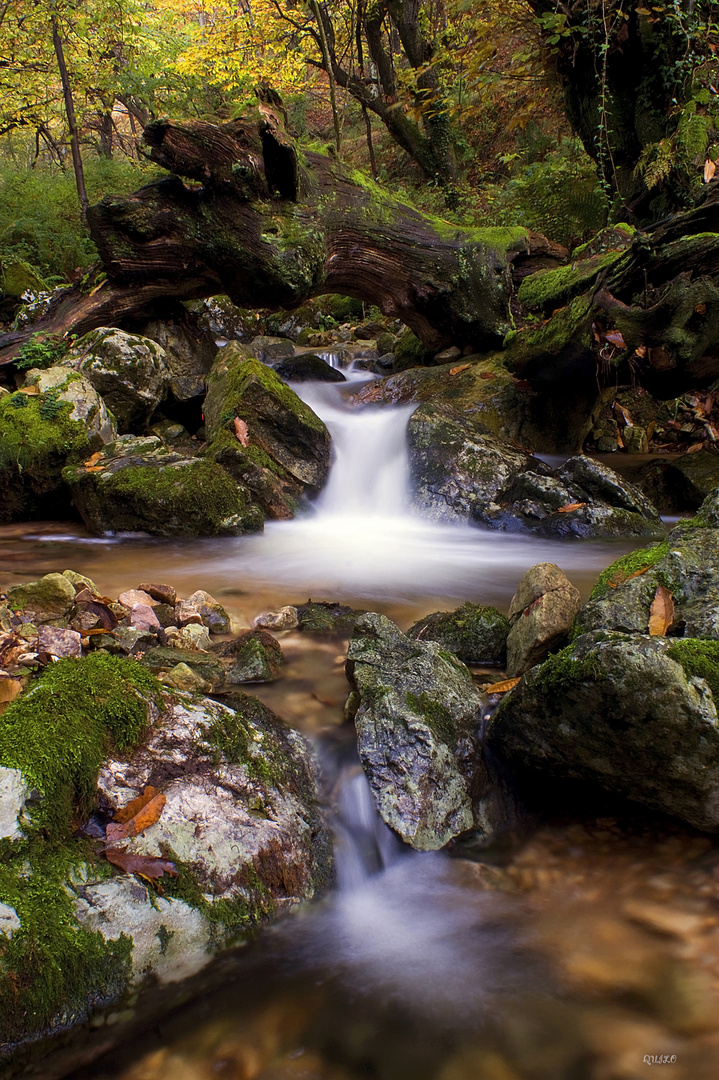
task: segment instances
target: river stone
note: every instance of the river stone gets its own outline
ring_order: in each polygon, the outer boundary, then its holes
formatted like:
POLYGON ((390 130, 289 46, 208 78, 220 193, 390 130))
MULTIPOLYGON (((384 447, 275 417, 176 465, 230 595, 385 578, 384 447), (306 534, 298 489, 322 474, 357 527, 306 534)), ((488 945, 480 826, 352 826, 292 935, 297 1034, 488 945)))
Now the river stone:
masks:
POLYGON ((138 590, 149 595, 151 599, 159 604, 171 605, 175 605, 177 598, 176 590, 170 585, 158 583, 144 582, 138 585, 138 590))
POLYGON ((157 603, 150 594, 141 589, 131 589, 123 591, 118 597, 118 603, 131 610, 138 605, 152 607, 157 603))
POLYGON ((324 358, 312 353, 289 357, 274 365, 274 371, 284 380, 288 382, 322 381, 327 382, 346 382, 346 376, 339 370, 332 367, 324 358))
POLYGON ((77 341, 64 363, 81 372, 102 396, 115 417, 120 433, 127 433, 144 427, 164 396, 171 374, 164 349, 153 340, 112 328, 103 327, 92 331, 77 341))
POLYGON ((20 825, 25 821, 23 813, 30 791, 25 781, 22 773, 19 769, 0 766, 0 839, 18 840, 24 836, 20 825))
POLYGON ((719 720, 710 684, 716 673, 716 655, 708 655, 704 668, 707 678, 699 677, 703 643, 602 631, 582 635, 571 646, 529 671, 501 702, 490 723, 487 739, 490 747, 513 765, 533 768, 552 776, 588 781, 627 798, 679 818, 702 830, 719 830, 719 720), (695 652, 700 658, 698 665, 690 662, 695 652))
POLYGON ((116 440, 92 466, 81 465, 67 467, 62 474, 72 492, 73 500, 89 530, 99 535, 120 532, 143 532, 164 536, 207 536, 240 535, 262 529, 264 521, 261 510, 250 503, 248 491, 237 485, 221 466, 212 461, 186 457, 168 450, 157 437, 141 438, 126 435, 116 440))
POLYGON ((185 600, 180 601, 176 607, 177 625, 181 627, 190 621, 192 615, 199 615, 203 624, 214 633, 221 634, 229 633, 230 627, 230 619, 225 609, 217 600, 204 590, 197 590, 185 600))
POLYGON ((353 630, 357 619, 362 612, 345 605, 332 602, 314 602, 308 599, 307 603, 297 606, 298 626, 301 631, 308 632, 347 634, 353 630))
POLYGON ((407 632, 408 637, 426 641, 436 641, 445 649, 453 653, 464 663, 476 665, 504 665, 509 624, 507 618, 495 608, 480 606, 468 602, 452 612, 435 612, 418 621, 407 632))
POLYGON ((68 415, 69 420, 80 422, 84 425, 89 436, 94 437, 102 444, 108 444, 116 438, 117 433, 116 418, 109 412, 105 402, 89 378, 67 371, 67 366, 61 365, 41 371, 34 369, 28 372, 25 381, 26 387, 34 386, 42 396, 53 390, 58 392, 57 402, 68 402, 72 407, 68 415))
POLYGON ((154 611, 153 607, 146 604, 137 604, 133 606, 130 615, 130 625, 136 629, 155 633, 161 626, 160 622, 154 611))
POLYGON ((284 658, 281 647, 275 638, 267 630, 258 629, 243 632, 234 640, 222 642, 213 646, 214 655, 220 657, 224 664, 226 681, 230 684, 236 684, 273 681, 280 676, 284 658))
POLYGON ((209 651, 212 647, 212 642, 207 628, 201 623, 188 623, 182 627, 168 627, 166 633, 168 643, 177 649, 190 650, 209 651))
POLYGON ((509 616, 511 627, 507 640, 507 676, 512 678, 522 674, 566 643, 575 617, 581 606, 581 595, 559 567, 551 563, 540 563, 530 568, 521 580, 510 605, 509 616))
POLYGON ((55 658, 77 658, 82 655, 81 634, 71 629, 65 629, 49 626, 40 626, 38 632, 37 651, 41 654, 46 654, 55 658))
POLYGON ((179 689, 193 693, 210 693, 213 689, 211 684, 201 677, 197 672, 192 670, 186 663, 179 663, 168 672, 163 681, 172 685, 179 689))
POLYGON ((249 349, 258 360, 265 362, 277 361, 294 356, 294 347, 292 342, 286 338, 266 335, 258 335, 250 342, 249 349))
POLYGON ((141 659, 141 663, 155 674, 172 670, 179 663, 184 663, 215 689, 222 687, 225 680, 225 672, 222 664, 214 655, 203 652, 166 646, 156 646, 145 652, 141 659))
POLYGON ((177 380, 196 378, 202 381, 205 374, 210 370, 217 352, 217 346, 212 335, 196 316, 180 305, 177 317, 149 321, 141 327, 142 337, 151 339, 163 349, 165 363, 173 377, 171 385, 177 380))
POLYGON ((357 620, 347 653, 347 676, 360 700, 355 716, 359 755, 382 818, 407 843, 419 850, 434 850, 443 847, 454 837, 480 824, 476 797, 488 780, 479 749, 479 728, 487 700, 475 687, 467 668, 437 643, 410 640, 387 617, 369 612, 357 620))
POLYGON ((33 621, 37 624, 48 621, 60 619, 69 614, 75 602, 75 587, 62 573, 50 573, 36 581, 10 587, 7 591, 8 602, 11 608, 24 611, 33 616, 33 621))
POLYGON ((297 629, 298 625, 298 611, 296 607, 292 606, 285 606, 277 610, 264 612, 257 615, 253 621, 253 626, 257 628, 278 631, 297 629))
POLYGON ((4 936, 8 938, 12 938, 14 931, 20 928, 21 924, 20 920, 14 908, 4 903, 0 903, 0 935, 4 936))
POLYGON ((675 607, 673 630, 687 637, 719 638, 719 528, 703 526, 702 522, 711 518, 713 504, 710 497, 705 503, 707 518, 698 517, 676 527, 664 543, 636 551, 612 564, 600 577, 587 602, 578 613, 575 622, 575 634, 601 629, 648 634, 650 611, 658 586, 669 588, 675 607))
MULTIPOLYGON (((247 909, 247 929, 274 910, 310 897, 326 880, 330 854, 329 834, 316 806, 319 795, 316 766, 305 738, 285 726, 258 700, 238 693, 232 699, 234 707, 182 694, 154 727, 150 739, 127 760, 115 756, 105 763, 98 778, 99 803, 109 813, 114 813, 151 784, 165 794, 167 800, 159 820, 138 836, 122 842, 126 851, 159 857, 169 851, 182 863, 207 901, 241 905, 247 909)), ((229 936, 218 920, 219 942, 229 936)))
POLYGON ((715 451, 701 450, 694 453, 653 459, 633 472, 633 480, 664 513, 698 509, 704 499, 719 486, 719 454, 715 451))
POLYGON ((93 596, 97 596, 101 595, 97 586, 92 579, 70 569, 62 570, 62 575, 68 579, 73 585, 77 594, 84 588, 88 589, 93 596))

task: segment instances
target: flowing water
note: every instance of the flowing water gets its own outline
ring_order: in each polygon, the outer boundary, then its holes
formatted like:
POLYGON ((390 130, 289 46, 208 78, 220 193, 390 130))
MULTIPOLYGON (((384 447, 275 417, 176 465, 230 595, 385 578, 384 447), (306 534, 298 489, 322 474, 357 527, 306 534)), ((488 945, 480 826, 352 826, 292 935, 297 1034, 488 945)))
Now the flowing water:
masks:
MULTIPOLYGON (((336 836, 337 886, 327 898, 289 916, 179 989, 148 990, 133 1008, 78 1036, 26 1073, 43 1080, 72 1075, 78 1080, 579 1080, 628 1080, 645 1075, 656 1055, 667 1055, 670 1076, 683 1080, 713 1080, 719 1073, 716 1007, 719 1002, 719 861, 710 840, 678 826, 596 805, 564 814, 561 791, 544 792, 543 813, 531 809, 524 827, 493 850, 419 855, 404 848, 380 821, 343 720, 345 640, 295 633, 280 635, 287 662, 282 680, 255 690, 285 721, 320 739, 336 836)), ((632 544, 551 542, 423 521, 410 513, 405 429, 412 407, 353 409, 348 398, 361 372, 349 372, 349 384, 304 384, 296 388, 328 425, 333 439, 334 461, 328 486, 303 518, 269 525, 261 536, 222 540, 166 541, 140 537, 89 538, 78 525, 38 524, 0 528, 0 588, 69 566, 91 576, 107 596, 151 579, 169 581, 183 595, 201 587, 219 596, 239 628, 268 607, 312 599, 339 600, 388 614, 405 627, 420 615, 470 599, 505 608, 524 570, 537 561, 556 561, 585 595, 600 570, 632 544)))

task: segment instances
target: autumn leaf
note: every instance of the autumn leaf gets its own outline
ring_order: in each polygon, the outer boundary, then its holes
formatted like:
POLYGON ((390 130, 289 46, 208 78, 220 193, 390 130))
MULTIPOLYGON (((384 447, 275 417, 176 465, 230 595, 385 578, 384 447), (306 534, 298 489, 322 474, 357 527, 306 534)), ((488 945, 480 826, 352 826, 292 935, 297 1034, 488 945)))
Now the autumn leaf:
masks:
POLYGON ((469 369, 472 366, 468 363, 467 364, 463 364, 450 369, 449 373, 450 377, 469 369))
POLYGON ((24 685, 18 680, 8 678, 0 679, 0 716, 10 703, 17 698, 22 691, 24 685))
POLYGON ((686 453, 689 454, 694 453, 703 449, 703 443, 697 442, 691 445, 687 448, 686 453))
POLYGON ((124 823, 128 821, 133 817, 159 794, 158 790, 149 784, 144 789, 143 794, 132 800, 114 814, 113 819, 115 822, 124 823))
POLYGON ((485 685, 482 689, 491 694, 503 694, 509 691, 521 681, 521 677, 517 677, 485 685))
POLYGON ((95 465, 102 458, 103 454, 101 451, 99 451, 92 454, 88 460, 84 462, 85 467, 91 467, 95 465))
POLYGON ((237 416, 234 420, 235 435, 243 447, 247 447, 249 442, 248 426, 246 422, 238 417, 237 416))
POLYGON ((108 824, 106 831, 106 838, 109 844, 114 844, 124 839, 138 835, 158 821, 166 803, 166 796, 151 787, 147 787, 143 795, 135 799, 115 815, 116 824, 108 824))
POLYGON ((110 863, 130 874, 137 874, 153 880, 162 877, 166 872, 171 876, 177 876, 177 871, 173 862, 159 857, 138 855, 113 847, 107 847, 105 851, 105 856, 110 863))
POLYGON ((663 586, 658 586, 650 609, 649 626, 649 635, 654 636, 664 636, 674 619, 674 602, 671 592, 663 586))
POLYGON ((609 331, 604 334, 605 341, 620 348, 625 348, 626 346, 621 331, 609 331))
POLYGON ((567 504, 559 508, 557 512, 562 513, 569 513, 582 508, 588 504, 585 502, 576 502, 567 504))
POLYGON ((704 182, 707 183, 714 178, 716 171, 716 163, 710 159, 706 159, 704 166, 703 175, 704 182))
POLYGON ((481 371, 480 374, 480 378, 487 380, 496 379, 497 377, 495 373, 487 371, 481 371))
POLYGON ((609 582, 610 588, 615 588, 624 583, 646 573, 651 566, 647 565, 625 576, 620 576, 609 582))

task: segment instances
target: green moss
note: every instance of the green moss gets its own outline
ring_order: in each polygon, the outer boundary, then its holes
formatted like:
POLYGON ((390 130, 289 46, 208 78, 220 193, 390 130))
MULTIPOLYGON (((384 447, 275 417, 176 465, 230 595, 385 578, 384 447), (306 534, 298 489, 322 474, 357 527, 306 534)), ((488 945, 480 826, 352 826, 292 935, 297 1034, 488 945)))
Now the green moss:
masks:
MULTIPOLYGON (((78 926, 73 906, 73 894, 66 883, 84 879, 87 864, 94 858, 86 843, 74 842, 50 847, 40 843, 13 845, 13 853, 0 863, 0 900, 14 909, 22 925, 9 937, 0 934, 0 1029, 3 1044, 45 1033, 49 1029, 82 1021, 97 1007, 116 1002, 126 989, 130 978, 132 941, 124 935, 113 941, 106 941, 100 932, 92 932, 78 926)), ((94 877, 112 873, 108 863, 97 863, 93 867, 94 877)))
POLYGON ((131 750, 143 735, 149 721, 151 702, 162 706, 160 687, 155 678, 137 662, 96 654, 80 660, 63 660, 49 666, 38 680, 18 699, 10 705, 0 718, 0 763, 7 767, 20 769, 30 787, 41 796, 32 808, 32 829, 41 831, 51 838, 65 837, 91 810, 95 794, 97 776, 104 757, 113 749, 122 753, 131 750))
POLYGON ((170 847, 165 847, 163 855, 174 863, 178 876, 162 881, 165 895, 181 900, 202 914, 217 927, 217 940, 213 943, 217 946, 246 938, 250 932, 271 915, 274 907, 271 897, 257 877, 251 870, 244 875, 248 880, 242 881, 248 896, 240 895, 233 899, 208 900, 198 884, 192 868, 179 859, 170 847))
POLYGON ((549 657, 541 666, 535 677, 535 686, 543 693, 549 696, 565 694, 573 689, 578 683, 591 682, 597 679, 600 673, 599 664, 595 656, 588 656, 582 659, 576 659, 573 655, 573 646, 569 645, 559 652, 549 657))
MULTIPOLYGON (((423 691, 418 695, 411 692, 406 693, 406 703, 412 711, 422 717, 433 732, 440 740, 450 747, 455 747, 457 743, 457 734, 456 725, 451 713, 446 707, 423 691)), ((456 657, 450 656, 448 657, 456 666, 457 662, 456 657)))
POLYGON ((506 641, 509 631, 509 620, 495 608, 480 606, 467 602, 454 612, 436 612, 419 621, 408 630, 407 635, 424 641, 428 640, 437 641, 464 663, 502 663, 506 655, 506 641))
POLYGON ((686 638, 677 640, 667 650, 667 656, 679 663, 688 677, 698 677, 704 679, 708 684, 718 709, 719 707, 719 641, 686 638))
POLYGON ((621 252, 608 252, 574 264, 547 271, 541 271, 530 275, 523 280, 518 291, 518 301, 530 309, 553 309, 563 306, 572 298, 589 286, 603 268, 613 263, 621 256, 621 252))
POLYGON ((549 359, 560 356, 570 343, 578 338, 589 345, 592 319, 592 301, 584 296, 579 296, 555 313, 547 322, 536 328, 524 328, 510 342, 505 355, 505 364, 508 370, 512 371, 538 365, 545 358, 549 359))
POLYGON ((433 357, 433 351, 428 349, 423 343, 411 330, 407 329, 401 335, 394 344, 394 353, 395 359, 392 371, 400 371, 410 367, 425 365, 433 357))
POLYGON ((622 556, 601 573, 590 595, 590 600, 597 600, 639 571, 650 568, 669 553, 669 541, 663 541, 648 547, 639 549, 622 556))
POLYGON ((241 351, 227 354, 227 345, 220 355, 220 360, 208 378, 208 394, 205 407, 205 417, 210 436, 215 438, 215 429, 225 426, 230 431, 236 417, 249 421, 257 417, 252 401, 252 384, 258 384, 288 412, 294 416, 303 424, 316 431, 325 431, 325 426, 319 418, 280 378, 274 371, 253 357, 244 357, 241 351))

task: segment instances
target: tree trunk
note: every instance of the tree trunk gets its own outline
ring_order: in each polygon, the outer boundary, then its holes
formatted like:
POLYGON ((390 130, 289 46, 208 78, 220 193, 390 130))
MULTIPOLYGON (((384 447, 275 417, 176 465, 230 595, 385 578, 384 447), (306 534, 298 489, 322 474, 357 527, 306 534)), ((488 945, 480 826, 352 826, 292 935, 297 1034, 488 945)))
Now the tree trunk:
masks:
POLYGON ((51 16, 53 43, 60 74, 71 141, 71 150, 77 190, 83 216, 86 220, 89 203, 85 185, 83 166, 79 144, 79 140, 71 85, 65 60, 62 40, 59 31, 57 16, 53 9, 51 16))
MULTIPOLYGON (((238 306, 291 309, 322 293, 342 293, 378 305, 385 314, 400 318, 430 347, 499 348, 512 325, 510 268, 534 257, 560 259, 564 250, 521 228, 464 229, 424 215, 393 198, 359 174, 348 174, 338 162, 318 154, 299 155, 284 131, 278 111, 262 103, 253 118, 224 124, 154 122, 145 129, 144 142, 150 158, 175 174, 126 197, 107 197, 89 210, 88 220, 108 279, 98 287, 93 282, 67 290, 56 297, 46 318, 32 330, 82 334, 99 325, 117 325, 155 310, 162 299, 185 300, 226 293, 238 306)), ((0 337, 5 362, 16 353, 25 337, 19 334, 0 337)))

